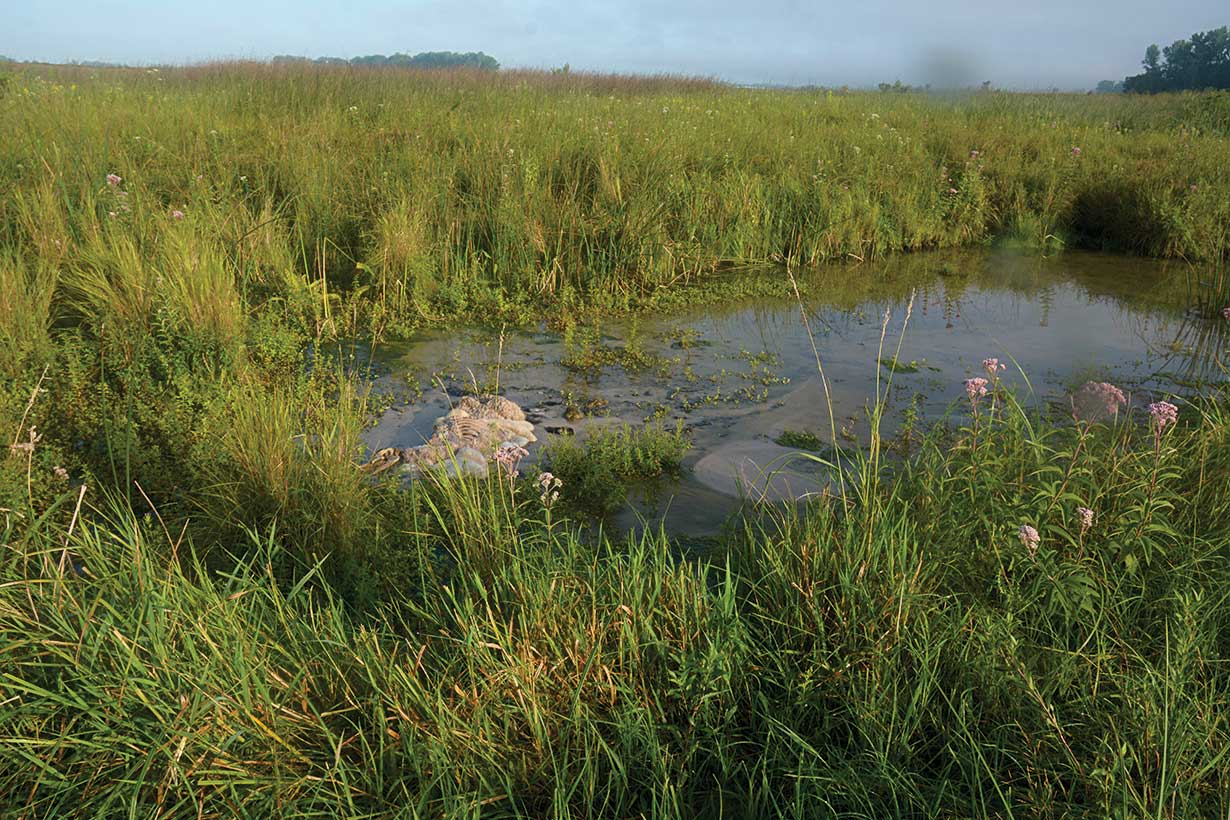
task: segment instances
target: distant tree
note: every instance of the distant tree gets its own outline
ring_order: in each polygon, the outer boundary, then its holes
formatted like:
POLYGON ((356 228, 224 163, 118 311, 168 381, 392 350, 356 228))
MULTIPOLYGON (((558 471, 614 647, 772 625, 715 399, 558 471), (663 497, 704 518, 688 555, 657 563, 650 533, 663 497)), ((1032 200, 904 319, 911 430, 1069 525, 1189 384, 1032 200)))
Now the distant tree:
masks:
POLYGON ((412 67, 423 68, 473 68, 485 70, 498 70, 500 64, 494 58, 481 52, 458 53, 454 52, 429 52, 417 54, 410 58, 406 64, 412 67))
POLYGON ((1193 34, 1190 40, 1178 40, 1163 49, 1154 44, 1147 48, 1142 63, 1145 72, 1124 79, 1124 89, 1129 92, 1150 93, 1169 91, 1212 89, 1230 89, 1230 27, 1221 28, 1193 34))
POLYGON ((389 56, 378 54, 355 57, 348 60, 336 57, 322 57, 311 60, 305 57, 290 55, 277 55, 271 59, 275 63, 312 62, 317 64, 332 65, 350 65, 364 67, 454 68, 461 67, 475 68, 485 70, 498 70, 500 64, 493 57, 481 52, 458 53, 454 52, 430 52, 411 55, 399 52, 389 56))
POLYGON ((1159 70, 1159 66, 1160 52, 1159 47, 1155 44, 1151 44, 1146 50, 1145 57, 1142 62, 1143 66, 1147 72, 1154 72, 1159 70))
POLYGON ((878 87, 881 92, 888 93, 925 93, 930 90, 930 85, 924 86, 915 86, 904 84, 898 79, 893 83, 879 83, 878 87))
POLYGON ((1109 93, 1121 93, 1125 90, 1123 81, 1103 80, 1096 85, 1095 92, 1100 94, 1109 93))

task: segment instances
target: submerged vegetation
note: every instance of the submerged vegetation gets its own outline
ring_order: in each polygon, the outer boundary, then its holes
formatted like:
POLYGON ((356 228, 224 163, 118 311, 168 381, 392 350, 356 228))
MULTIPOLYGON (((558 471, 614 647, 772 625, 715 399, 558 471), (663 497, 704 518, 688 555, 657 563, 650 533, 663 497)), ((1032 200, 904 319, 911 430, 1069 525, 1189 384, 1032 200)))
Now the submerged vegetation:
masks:
MULTIPOLYGON (((911 439, 909 455, 888 463, 875 421, 867 448, 824 452, 849 479, 805 504, 737 519, 715 549, 695 556, 660 532, 613 539, 587 523, 619 502, 629 484, 680 469, 689 443, 682 429, 616 427, 582 441, 552 440, 547 472, 410 483, 360 474, 368 394, 330 344, 351 333, 382 337, 469 318, 574 327, 578 313, 678 302, 682 284, 734 263, 802 263, 1008 239, 1043 249, 1079 244, 1224 264, 1230 252, 1230 103, 1225 95, 1136 97, 982 94, 961 98, 738 90, 704 82, 517 73, 430 73, 251 64, 158 72, 18 68, 0 100, 0 548, 0 813, 30 816, 798 816, 1225 816, 1230 810, 1230 423, 1224 386, 1186 400, 1141 402, 1107 381, 1086 384, 1066 415, 1020 404, 1000 380, 998 359, 947 386, 957 403, 949 421, 911 439)), ((1194 332, 1221 345, 1226 276, 1212 275, 1188 293, 1194 332)), ((596 340, 577 354, 574 369, 655 367, 637 348, 606 349, 596 340)), ((898 351, 872 368, 886 380, 909 372, 898 351)), ((764 387, 770 362, 748 353, 748 382, 764 387)))

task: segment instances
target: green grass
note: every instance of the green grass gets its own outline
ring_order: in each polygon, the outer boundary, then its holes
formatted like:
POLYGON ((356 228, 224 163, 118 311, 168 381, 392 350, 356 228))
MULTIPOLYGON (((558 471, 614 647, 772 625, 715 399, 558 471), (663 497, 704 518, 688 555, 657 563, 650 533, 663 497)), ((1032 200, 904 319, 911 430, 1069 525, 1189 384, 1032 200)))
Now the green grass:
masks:
MULTIPOLYGON (((417 74, 247 65, 153 72, 16 67, 0 96, 0 305, 0 471, 0 814, 19 816, 422 816, 426 817, 1225 816, 1230 812, 1230 424, 1224 387, 1181 406, 1180 424, 1155 437, 1141 411, 1092 428, 1024 409, 1003 391, 921 435, 889 469, 880 452, 844 453, 845 491, 798 509, 758 509, 698 558, 658 533, 614 541, 592 524, 635 483, 679 468, 688 444, 679 430, 618 428, 547 447, 562 485, 557 506, 526 478, 401 483, 363 479, 360 432, 371 408, 364 376, 335 342, 349 334, 394 337, 431 323, 541 321, 572 329, 579 314, 710 301, 749 286, 737 263, 814 262, 1009 239, 1038 248, 1083 245, 1218 263, 1227 259, 1230 191, 1226 94, 1147 97, 983 94, 964 97, 739 90, 705 82, 529 74, 417 74), (1035 552, 1016 537, 1024 523, 1042 535, 1035 552), (1094 526, 1082 532, 1077 506, 1094 509, 1094 526)), ((1190 293, 1190 346, 1218 350, 1224 276, 1193 271, 1190 293)), ((653 366, 634 349, 606 352, 580 339, 579 368, 653 366)), ((871 281, 849 283, 842 300, 875 291, 871 281)))
POLYGON ((660 425, 644 425, 637 428, 624 424, 593 429, 580 441, 571 437, 552 437, 544 449, 543 459, 549 470, 564 483, 561 501, 565 509, 601 517, 612 512, 625 502, 629 486, 667 475, 679 475, 683 459, 690 446, 680 423, 670 430, 660 425))
POLYGON ((275 525, 233 544, 244 556, 220 572, 199 561, 191 541, 117 502, 102 502, 69 533, 46 520, 9 537, 0 577, 0 630, 6 698, 0 706, 0 800, 44 816, 109 814, 131 804, 173 816, 340 814, 351 816, 592 816, 1040 815, 1219 816, 1225 813, 1230 734, 1224 636, 1230 624, 1230 430, 1223 400, 1182 408, 1183 423, 1157 439, 1137 420, 1077 430, 1031 417, 1009 400, 975 425, 939 429, 892 479, 865 482, 844 507, 821 501, 801 512, 779 512, 727 539, 721 556, 683 563, 662 537, 594 543, 548 517, 534 493, 514 494, 504 479, 451 486, 462 517, 436 510, 445 540, 399 557, 411 581, 366 614, 350 608, 306 566, 293 584, 273 570, 286 562, 275 525), (1022 522, 1038 528, 1042 543, 1034 554, 1015 536, 1022 522), (1081 532, 1077 505, 1096 510, 1092 529, 1081 532))
MULTIPOLYGON (((284 299, 309 316, 316 329, 399 333, 459 315, 524 322, 545 302, 560 318, 589 306, 622 310, 729 265, 877 258, 896 252, 1009 240, 1032 247, 1084 246, 1195 260, 1224 260, 1230 250, 1230 173, 1222 160, 1230 148, 1230 96, 1223 94, 1141 97, 990 93, 957 96, 746 90, 705 83, 531 74, 422 73, 240 64, 156 71, 24 67, 1 101, 0 242, 72 269, 124 267, 127 249, 216 272, 221 261, 237 292, 255 299, 284 299), (104 182, 110 172, 124 178, 116 187, 104 182)), ((197 294, 182 293, 183 308, 217 320, 197 294)))

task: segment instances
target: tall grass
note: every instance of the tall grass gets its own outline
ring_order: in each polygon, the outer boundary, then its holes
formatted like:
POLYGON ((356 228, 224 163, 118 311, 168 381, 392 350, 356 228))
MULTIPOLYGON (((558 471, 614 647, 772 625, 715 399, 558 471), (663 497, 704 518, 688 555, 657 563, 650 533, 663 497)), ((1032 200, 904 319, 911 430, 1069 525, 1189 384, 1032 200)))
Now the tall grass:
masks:
POLYGON ((275 531, 253 532, 243 558, 223 572, 209 570, 176 531, 133 515, 123 503, 104 503, 69 535, 44 524, 8 541, 0 593, 5 698, 0 704, 0 798, 39 816, 110 813, 125 805, 173 816, 332 814, 351 816, 1007 816, 1220 816, 1228 810, 1226 635, 1230 573, 1230 430, 1220 402, 1182 408, 1186 424, 1157 436, 1134 419, 1077 428, 1049 426, 1003 395, 978 423, 938 429, 905 468, 851 496, 847 507, 826 502, 749 522, 717 558, 682 560, 662 536, 592 543, 566 527, 549 527, 534 494, 516 500, 505 478, 453 487, 432 518, 451 546, 444 562, 427 550, 401 559, 416 564, 419 583, 387 598, 376 617, 353 612, 309 571, 291 585, 273 570, 284 562, 275 531), (1021 522, 1033 523, 1043 538, 1035 551, 1016 537, 1021 522), (1093 527, 1082 530, 1076 505, 1094 509, 1093 527))
POLYGON ((261 285, 281 295, 312 287, 334 326, 348 315, 366 328, 403 332, 418 322, 460 314, 524 317, 530 303, 623 307, 730 262, 812 263, 1007 239, 1039 247, 1086 246, 1193 260, 1224 260, 1230 247, 1230 183, 1225 166, 1230 124, 1225 94, 1137 97, 992 93, 950 97, 872 93, 743 90, 714 83, 520 73, 489 75, 222 64, 181 70, 135 71, 26 67, 4 99, 0 240, 73 265, 85 264, 97 235, 145 246, 176 226, 200 256, 228 260, 241 291, 261 285), (172 210, 185 213, 183 226, 172 225, 172 210), (105 185, 108 172, 123 177, 121 185, 105 185))
MULTIPOLYGON (((645 304, 730 261, 809 262, 1007 238, 1041 247, 1084 244, 1216 262, 1228 254, 1227 98, 1207 94, 1142 99, 990 94, 954 98, 735 89, 710 82, 510 73, 489 76, 222 65, 163 72, 22 68, 0 94, 0 554, 0 814, 19 816, 1037 816, 1206 817, 1229 813, 1230 435, 1224 391, 1182 405, 1179 424, 1156 434, 1139 407, 1093 425, 1028 410, 999 387, 976 408, 963 406, 897 463, 872 452, 842 454, 846 490, 796 509, 765 508, 700 557, 658 533, 617 541, 565 514, 596 475, 610 486, 677 466, 687 444, 678 434, 620 432, 558 449, 559 506, 527 479, 368 482, 356 469, 369 402, 351 360, 328 352, 340 333, 403 334, 424 323, 472 317, 521 320, 645 304)), ((1190 295, 1194 343, 1214 348, 1222 276, 1190 295)))

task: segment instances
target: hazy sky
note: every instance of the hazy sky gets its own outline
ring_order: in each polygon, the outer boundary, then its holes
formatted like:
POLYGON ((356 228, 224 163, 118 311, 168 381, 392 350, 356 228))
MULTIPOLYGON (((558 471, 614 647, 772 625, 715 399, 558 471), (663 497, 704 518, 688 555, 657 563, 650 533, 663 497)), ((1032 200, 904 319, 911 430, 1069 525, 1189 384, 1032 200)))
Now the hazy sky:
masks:
POLYGON ((261 58, 283 53, 316 57, 441 50, 488 52, 506 66, 552 67, 568 63, 575 69, 700 74, 741 82, 871 85, 881 81, 923 82, 956 79, 961 85, 990 80, 997 86, 1027 88, 1082 88, 1137 72, 1146 45, 1163 44, 1230 23, 1228 0, 985 0, 978 2, 891 0, 796 1, 792 0, 682 0, 678 2, 579 0, 356 0, 256 0, 52 2, 48 0, 3 0, 0 53, 18 59, 51 61, 98 60, 133 63, 178 63, 220 58, 261 58))

